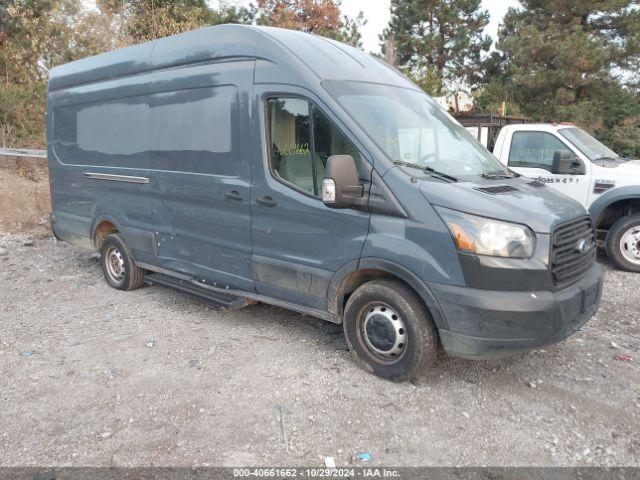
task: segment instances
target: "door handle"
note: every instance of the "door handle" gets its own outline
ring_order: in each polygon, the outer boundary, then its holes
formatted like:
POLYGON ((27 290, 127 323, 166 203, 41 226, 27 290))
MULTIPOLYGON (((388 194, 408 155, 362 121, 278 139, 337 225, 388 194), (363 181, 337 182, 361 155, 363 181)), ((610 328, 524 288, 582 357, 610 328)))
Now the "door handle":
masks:
POLYGON ((273 200, 270 196, 265 196, 261 198, 257 198, 256 201, 257 203, 267 207, 273 207, 277 206, 277 202, 273 200))
POLYGON ((242 201, 242 197, 239 193, 238 191, 234 190, 230 192, 227 192, 223 195, 227 198, 231 200, 238 201, 242 201))

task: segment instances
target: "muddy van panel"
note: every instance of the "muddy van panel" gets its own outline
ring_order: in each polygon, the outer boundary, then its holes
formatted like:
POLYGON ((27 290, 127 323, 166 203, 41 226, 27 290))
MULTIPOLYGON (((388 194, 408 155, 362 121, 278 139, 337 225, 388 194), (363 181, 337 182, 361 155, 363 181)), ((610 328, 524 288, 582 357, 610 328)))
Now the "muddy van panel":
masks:
POLYGON ((312 35, 266 27, 223 25, 186 33, 52 68, 48 94, 47 131, 53 213, 51 226, 58 238, 98 249, 106 279, 112 287, 127 291, 148 284, 167 286, 233 308, 258 300, 342 324, 348 345, 360 363, 371 372, 394 381, 414 377, 437 361, 439 349, 468 358, 494 357, 559 341, 581 327, 599 306, 603 271, 596 265, 594 228, 580 205, 544 189, 536 189, 504 167, 420 89, 388 65, 352 47, 312 35))

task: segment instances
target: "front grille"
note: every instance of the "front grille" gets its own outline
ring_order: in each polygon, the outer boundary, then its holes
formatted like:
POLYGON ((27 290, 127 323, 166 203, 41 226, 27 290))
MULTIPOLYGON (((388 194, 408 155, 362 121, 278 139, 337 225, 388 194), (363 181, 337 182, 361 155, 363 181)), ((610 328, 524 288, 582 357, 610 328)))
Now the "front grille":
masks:
POLYGON ((595 261, 596 253, 595 232, 589 216, 584 216, 563 223, 557 226, 552 235, 551 264, 553 279, 556 284, 567 284, 583 276, 595 261))

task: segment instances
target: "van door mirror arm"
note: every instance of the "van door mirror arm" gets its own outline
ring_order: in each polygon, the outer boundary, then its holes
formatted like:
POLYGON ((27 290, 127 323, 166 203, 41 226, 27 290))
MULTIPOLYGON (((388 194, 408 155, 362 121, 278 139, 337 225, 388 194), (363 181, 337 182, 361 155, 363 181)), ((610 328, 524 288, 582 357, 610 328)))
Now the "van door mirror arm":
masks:
POLYGON ((364 185, 359 184, 357 185, 349 186, 345 186, 343 189, 343 195, 347 197, 350 197, 356 199, 360 198, 364 196, 365 189, 364 185))
POLYGON ((348 188, 353 190, 353 194, 352 199, 353 203, 352 208, 359 210, 367 210, 369 205, 369 195, 371 187, 370 182, 364 182, 360 180, 359 184, 348 188))

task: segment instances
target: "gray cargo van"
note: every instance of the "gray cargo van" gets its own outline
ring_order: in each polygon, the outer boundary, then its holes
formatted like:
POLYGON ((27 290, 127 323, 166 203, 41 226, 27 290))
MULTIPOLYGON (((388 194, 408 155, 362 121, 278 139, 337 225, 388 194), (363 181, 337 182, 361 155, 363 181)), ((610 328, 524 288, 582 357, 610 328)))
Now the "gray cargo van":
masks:
POLYGON ((521 177, 504 167, 463 128, 410 81, 384 63, 356 49, 325 38, 282 29, 229 25, 202 29, 54 67, 49 82, 47 121, 53 232, 60 239, 99 250, 107 282, 114 288, 130 291, 147 283, 168 286, 231 308, 259 300, 343 325, 349 347, 365 369, 391 380, 412 377, 434 362, 441 348, 451 355, 480 359, 506 355, 563 340, 580 328, 599 307, 603 273, 597 264, 593 225, 582 206, 540 183, 521 177))

